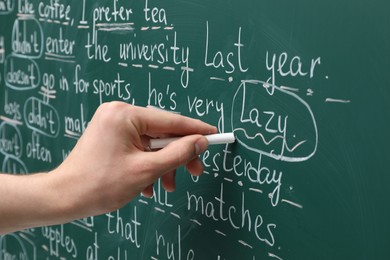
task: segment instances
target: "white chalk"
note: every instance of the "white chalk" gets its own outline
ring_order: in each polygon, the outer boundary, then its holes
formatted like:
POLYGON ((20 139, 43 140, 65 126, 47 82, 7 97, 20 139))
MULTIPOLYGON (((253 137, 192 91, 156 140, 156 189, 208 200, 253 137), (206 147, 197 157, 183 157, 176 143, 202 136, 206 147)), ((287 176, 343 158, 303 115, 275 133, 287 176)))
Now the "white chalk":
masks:
MULTIPOLYGON (((209 145, 220 144, 233 143, 235 142, 235 138, 234 133, 219 133, 221 134, 217 134, 205 135, 209 143, 209 145)), ((156 149, 160 149, 168 145, 168 144, 181 138, 182 137, 172 137, 174 138, 169 138, 151 139, 149 144, 149 148, 152 150, 156 149)))

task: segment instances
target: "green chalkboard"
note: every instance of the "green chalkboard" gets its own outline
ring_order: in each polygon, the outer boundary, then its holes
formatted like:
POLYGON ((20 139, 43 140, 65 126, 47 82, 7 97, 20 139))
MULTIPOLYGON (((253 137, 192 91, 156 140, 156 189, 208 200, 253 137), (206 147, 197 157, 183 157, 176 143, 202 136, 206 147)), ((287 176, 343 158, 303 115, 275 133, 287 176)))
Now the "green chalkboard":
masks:
POLYGON ((0 260, 13 259, 206 259, 219 260, 242 259, 390 259, 390 173, 388 164, 390 160, 390 2, 383 0, 376 1, 244 0, 237 1, 131 0, 94 1, 90 0, 0 0, 0 164, 2 172, 25 174, 52 169, 63 161, 79 139, 97 107, 104 102, 118 100, 141 106, 150 105, 203 120, 217 126, 220 132, 234 132, 238 140, 234 144, 213 146, 201 156, 206 172, 199 178, 192 177, 182 169, 178 170, 176 192, 166 194, 158 181, 154 187, 156 195, 152 198, 139 197, 122 209, 100 216, 75 221, 66 225, 36 228, 0 236, 0 260))

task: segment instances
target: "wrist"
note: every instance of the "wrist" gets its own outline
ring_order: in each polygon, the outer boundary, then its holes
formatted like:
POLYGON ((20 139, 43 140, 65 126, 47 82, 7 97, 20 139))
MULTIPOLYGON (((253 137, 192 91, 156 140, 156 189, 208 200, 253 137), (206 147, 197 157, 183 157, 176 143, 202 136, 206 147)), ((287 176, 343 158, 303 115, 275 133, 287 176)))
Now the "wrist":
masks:
POLYGON ((58 179, 51 173, 39 173, 28 175, 14 175, 4 174, 0 175, 1 184, 0 191, 0 233, 7 233, 28 228, 50 225, 58 224, 70 221, 70 217, 69 212, 72 212, 72 204, 68 199, 63 197, 60 189, 58 189, 58 179))
POLYGON ((74 212, 72 200, 63 192, 63 186, 60 181, 55 170, 47 173, 32 174, 27 181, 31 187, 26 194, 27 201, 32 202, 28 205, 26 205, 27 212, 31 212, 31 223, 27 223, 28 227, 32 226, 36 227, 60 224, 71 221, 71 212, 74 212))
POLYGON ((61 224, 69 222, 82 217, 80 214, 80 208, 81 208, 79 196, 76 193, 74 189, 75 184, 71 177, 61 172, 61 168, 57 168, 49 172, 45 177, 47 179, 43 185, 46 187, 47 193, 48 198, 46 207, 48 208, 48 212, 50 212, 50 216, 48 216, 48 220, 52 220, 54 223, 51 224, 61 224))

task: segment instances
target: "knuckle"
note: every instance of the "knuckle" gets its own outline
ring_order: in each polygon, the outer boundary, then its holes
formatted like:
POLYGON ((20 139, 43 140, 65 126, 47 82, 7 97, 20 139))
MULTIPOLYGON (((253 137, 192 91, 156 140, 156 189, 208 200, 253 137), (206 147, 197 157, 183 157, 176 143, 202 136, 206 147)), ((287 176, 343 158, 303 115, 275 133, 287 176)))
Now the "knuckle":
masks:
POLYGON ((121 120, 122 116, 122 112, 126 106, 127 104, 122 102, 116 101, 111 101, 113 102, 109 102, 101 104, 98 109, 96 113, 98 117, 100 122, 105 125, 110 125, 118 123, 121 120))

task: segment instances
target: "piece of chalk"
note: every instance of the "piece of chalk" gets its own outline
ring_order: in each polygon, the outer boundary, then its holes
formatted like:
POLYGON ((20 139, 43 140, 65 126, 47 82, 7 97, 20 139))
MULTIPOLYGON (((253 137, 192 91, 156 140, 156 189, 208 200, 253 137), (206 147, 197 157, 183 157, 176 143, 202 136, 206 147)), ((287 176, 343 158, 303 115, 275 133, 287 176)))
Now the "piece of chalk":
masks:
MULTIPOLYGON (((205 135, 209 143, 209 145, 220 144, 233 143, 235 142, 235 138, 234 133, 219 133, 221 134, 217 134, 205 135)), ((168 145, 168 144, 181 138, 182 137, 172 137, 174 138, 169 138, 151 139, 149 143, 149 148, 152 150, 156 149, 160 149, 168 145)))

